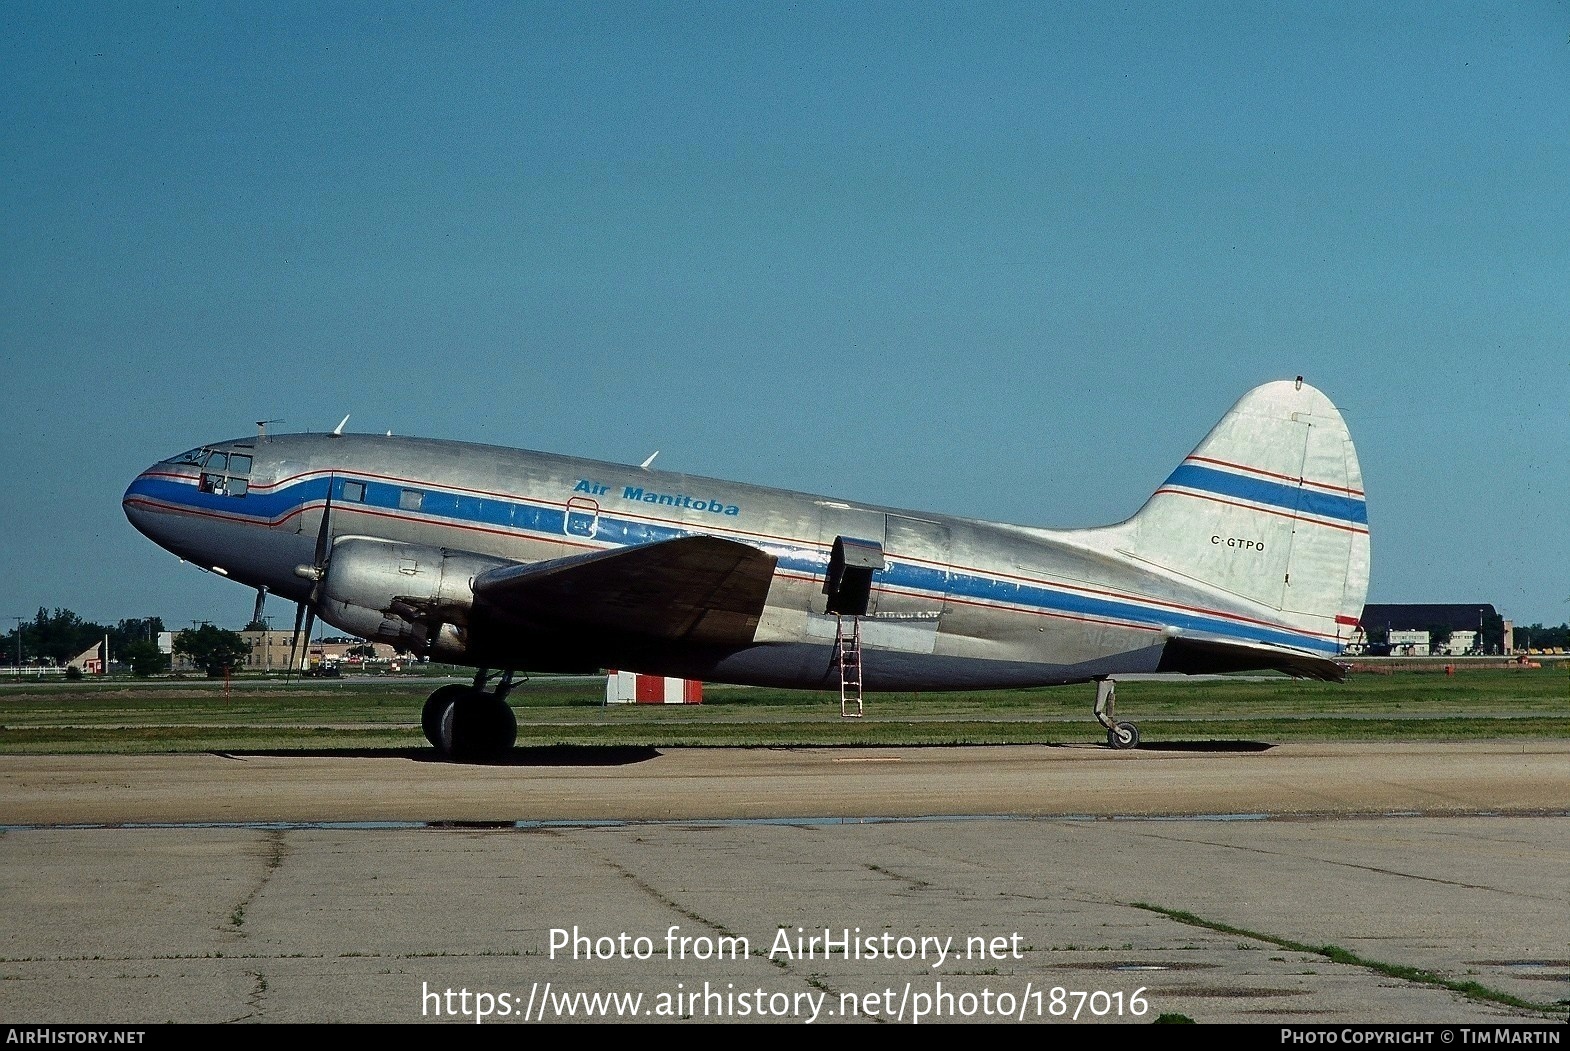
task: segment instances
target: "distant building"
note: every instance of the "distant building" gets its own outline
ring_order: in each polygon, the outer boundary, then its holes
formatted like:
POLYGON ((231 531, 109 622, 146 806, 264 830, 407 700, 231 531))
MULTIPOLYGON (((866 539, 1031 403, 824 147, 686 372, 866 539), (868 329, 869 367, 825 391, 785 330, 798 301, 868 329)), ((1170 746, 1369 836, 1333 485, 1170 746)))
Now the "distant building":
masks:
POLYGON ((106 673, 107 667, 107 640, 95 644, 69 662, 67 666, 78 670, 87 675, 101 675, 106 673))
MULTIPOLYGON (((396 671, 409 662, 410 658, 400 658, 392 646, 380 643, 370 644, 358 639, 342 638, 300 640, 296 647, 293 630, 245 630, 237 633, 251 649, 234 671, 240 672, 282 675, 290 671, 291 647, 295 647, 293 668, 296 672, 341 664, 344 671, 359 668, 396 671), (370 657, 348 651, 369 645, 374 652, 370 657)), ((180 673, 200 671, 187 655, 172 653, 175 633, 165 632, 159 636, 160 651, 172 656, 172 671, 180 673)))
POLYGON ((1387 632, 1386 640, 1389 656, 1430 656, 1430 633, 1426 629, 1414 630, 1392 629, 1387 632))
POLYGON ((284 673, 290 669, 290 648, 294 648, 295 670, 307 670, 338 663, 346 669, 360 666, 396 670, 391 668, 398 655, 392 646, 382 643, 368 643, 363 640, 345 637, 302 639, 295 648, 293 630, 248 630, 238 633, 252 648, 242 667, 247 672, 284 673), (349 652, 367 646, 374 651, 370 656, 349 652))
POLYGON ((290 646, 294 633, 284 630, 247 630, 239 633, 251 649, 242 666, 244 671, 257 672, 287 671, 289 665, 290 646))
MULTIPOLYGON (((1483 654, 1488 648, 1498 653, 1500 644, 1486 645, 1488 625, 1500 623, 1500 617, 1492 603, 1454 603, 1450 604, 1366 604, 1359 624, 1365 641, 1362 651, 1373 655, 1381 652, 1399 656, 1458 656, 1483 654), (1431 635, 1435 630, 1449 638, 1436 648, 1430 647, 1431 635)), ((1508 626, 1503 638, 1504 653, 1510 653, 1511 641, 1508 626)))

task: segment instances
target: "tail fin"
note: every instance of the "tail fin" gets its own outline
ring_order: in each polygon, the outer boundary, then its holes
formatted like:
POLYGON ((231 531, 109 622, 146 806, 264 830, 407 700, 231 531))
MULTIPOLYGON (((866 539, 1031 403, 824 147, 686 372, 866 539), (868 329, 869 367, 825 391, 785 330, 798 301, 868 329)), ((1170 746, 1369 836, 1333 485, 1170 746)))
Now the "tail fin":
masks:
POLYGON ((1132 518, 1117 528, 1119 554, 1266 608, 1259 612, 1304 639, 1304 648, 1335 654, 1350 637, 1363 608, 1369 576, 1370 539, 1360 466, 1348 429, 1339 412, 1324 394, 1301 380, 1267 383, 1245 394, 1132 518))

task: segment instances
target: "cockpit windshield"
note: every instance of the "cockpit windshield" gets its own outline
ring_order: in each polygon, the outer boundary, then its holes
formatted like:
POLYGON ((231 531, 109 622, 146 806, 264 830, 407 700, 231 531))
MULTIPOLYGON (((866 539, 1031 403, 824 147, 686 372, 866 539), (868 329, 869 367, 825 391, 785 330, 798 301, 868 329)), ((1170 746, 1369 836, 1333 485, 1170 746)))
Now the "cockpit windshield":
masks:
POLYGON ((241 497, 247 494, 253 459, 250 454, 207 447, 200 447, 171 458, 163 462, 181 466, 196 466, 200 468, 199 488, 203 492, 218 495, 241 497))

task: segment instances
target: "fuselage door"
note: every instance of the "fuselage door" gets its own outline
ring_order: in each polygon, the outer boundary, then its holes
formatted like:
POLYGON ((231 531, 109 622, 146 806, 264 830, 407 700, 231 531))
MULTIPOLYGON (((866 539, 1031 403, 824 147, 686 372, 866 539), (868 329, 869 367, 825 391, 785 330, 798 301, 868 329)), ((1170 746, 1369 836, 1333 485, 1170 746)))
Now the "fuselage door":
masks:
POLYGON ((884 513, 834 501, 818 501, 819 542, 826 551, 823 583, 820 588, 823 606, 814 601, 810 609, 830 615, 869 616, 877 609, 880 594, 873 586, 873 577, 883 570, 884 513))
POLYGON ((895 586, 891 597, 897 597, 898 601, 885 604, 885 609, 891 612, 936 617, 947 610, 951 584, 949 566, 951 540, 949 528, 941 522, 891 515, 886 516, 886 552, 892 565, 890 581, 895 586))
POLYGON ((829 614, 861 617, 869 612, 873 574, 885 568, 886 564, 881 543, 870 540, 841 536, 834 539, 822 592, 827 596, 826 610, 829 614))

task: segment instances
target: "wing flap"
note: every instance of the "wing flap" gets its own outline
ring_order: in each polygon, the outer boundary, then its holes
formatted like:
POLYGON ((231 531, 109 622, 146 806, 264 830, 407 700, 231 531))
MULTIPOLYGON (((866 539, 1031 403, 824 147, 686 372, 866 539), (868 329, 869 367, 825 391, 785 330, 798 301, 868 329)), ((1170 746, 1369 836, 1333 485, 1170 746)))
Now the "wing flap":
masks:
POLYGON ((601 630, 645 638, 717 645, 743 645, 752 642, 776 565, 775 557, 751 545, 712 536, 693 536, 532 564, 499 568, 480 575, 474 582, 475 602, 509 620, 551 629, 601 630))

